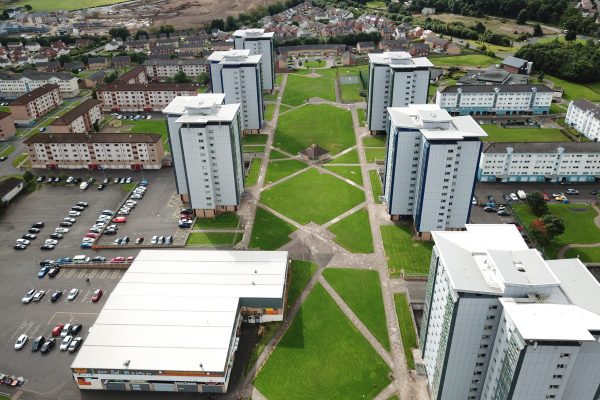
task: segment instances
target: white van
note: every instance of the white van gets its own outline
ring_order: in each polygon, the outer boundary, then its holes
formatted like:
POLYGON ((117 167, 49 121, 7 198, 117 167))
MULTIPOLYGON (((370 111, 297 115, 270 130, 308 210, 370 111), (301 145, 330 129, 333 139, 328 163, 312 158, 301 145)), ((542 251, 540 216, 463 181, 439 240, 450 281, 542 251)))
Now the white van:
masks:
POLYGON ((518 199, 524 200, 526 199, 526 195, 525 191, 521 190, 518 190, 517 195, 520 198, 518 199))
POLYGON ((87 181, 80 183, 80 189, 82 190, 86 190, 88 188, 89 184, 87 181))
POLYGON ((85 263, 89 263, 91 260, 91 258, 87 256, 83 255, 77 255, 73 257, 73 263, 80 264, 85 263))

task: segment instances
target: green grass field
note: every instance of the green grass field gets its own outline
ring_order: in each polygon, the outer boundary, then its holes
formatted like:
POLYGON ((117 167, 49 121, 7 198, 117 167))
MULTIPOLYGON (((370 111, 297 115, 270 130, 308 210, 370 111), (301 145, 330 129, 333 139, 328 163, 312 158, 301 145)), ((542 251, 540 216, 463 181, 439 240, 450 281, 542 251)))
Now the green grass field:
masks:
POLYGON ((566 113, 567 109, 562 105, 557 103, 552 103, 550 107, 550 114, 565 113, 566 113))
POLYGON ((261 200, 264 204, 298 222, 303 225, 313 221, 318 224, 323 224, 360 203, 364 201, 364 192, 328 174, 321 174, 315 169, 310 169, 263 192, 261 200))
POLYGON ((189 235, 185 246, 209 246, 214 245, 218 246, 233 245, 239 241, 243 236, 240 234, 225 232, 209 232, 205 233, 201 232, 194 232, 189 235))
POLYGON ((15 168, 19 166, 20 163, 27 159, 28 155, 27 153, 21 153, 12 160, 12 164, 15 168))
POLYGON ((250 168, 246 177, 245 185, 247 186, 251 186, 256 184, 258 180, 259 175, 262 161, 262 158, 255 157, 252 160, 250 168))
POLYGON ((283 97, 282 102, 288 105, 297 106, 303 104, 308 98, 318 97, 326 100, 335 101, 335 85, 333 80, 325 77, 313 78, 295 74, 288 74, 286 86, 283 97))
POLYGON ((165 119, 155 119, 151 120, 129 120, 123 125, 134 125, 130 132, 133 133, 156 133, 161 134, 164 149, 167 151, 169 150, 168 136, 167 124, 165 119))
POLYGON ((15 146, 11 145, 7 145, 0 150, 0 157, 6 157, 10 155, 10 154, 16 150, 15 146))
POLYGON ((343 102, 360 102, 366 100, 360 95, 364 90, 361 83, 357 83, 355 84, 346 84, 340 85, 341 91, 341 98, 343 102))
POLYGON ((329 161, 328 160, 328 164, 359 164, 359 162, 358 153, 356 149, 352 149, 346 153, 336 158, 329 161))
POLYGON ((357 111, 358 118, 361 125, 365 126, 366 124, 366 110, 362 108, 358 108, 357 111))
POLYGON ((273 103, 267 103, 265 107, 265 117, 264 117, 266 121, 271 121, 273 118, 273 116, 275 108, 275 104, 273 103))
POLYGON ((27 4, 31 5, 34 11, 50 11, 62 9, 65 10, 74 10, 109 5, 123 2, 127 0, 83 0, 75 2, 71 0, 59 0, 55 1, 45 0, 22 0, 14 3, 10 3, 10 7, 23 6, 27 4))
POLYGON ((385 158, 386 149, 384 148, 365 148, 365 154, 367 161, 367 162, 372 163, 376 161, 383 161, 385 158))
POLYGON ((370 170, 369 172, 369 176, 372 189, 373 195, 375 202, 380 204, 382 202, 378 199, 383 193, 383 191, 381 181, 376 170, 370 170))
POLYGON ((265 150, 266 146, 262 145, 244 145, 242 149, 244 153, 263 153, 265 150))
POLYGON ((581 247, 579 248, 574 248, 570 249, 565 252, 564 258, 579 258, 582 262, 587 263, 600 263, 600 247, 586 248, 581 247))
POLYGON ((329 165, 325 165, 324 168, 344 177, 350 180, 359 185, 363 185, 363 181, 360 166, 345 166, 329 165))
POLYGON ((366 147, 385 147, 386 141, 386 137, 384 136, 369 136, 363 138, 363 145, 366 147))
POLYGON ((415 370, 415 364, 411 349, 417 347, 417 342, 415 329, 412 316, 412 312, 409 306, 406 295, 402 293, 394 294, 394 299, 397 317, 401 335, 402 341, 407 363, 409 369, 415 370))
POLYGON ((373 253, 374 250, 370 224, 367 209, 362 209, 352 214, 330 226, 328 230, 337 235, 334 241, 352 253, 373 253))
POLYGON ((566 81, 546 74, 545 78, 550 80, 555 83, 555 85, 563 88, 563 99, 567 100, 571 100, 586 99, 593 102, 600 102, 600 93, 589 88, 582 84, 566 81))
POLYGON ((197 218, 193 229, 234 229, 239 227, 240 218, 237 214, 230 212, 226 213, 220 214, 213 218, 197 218))
POLYGON ((244 136, 242 139, 242 145, 264 145, 267 143, 268 139, 268 135, 262 134, 251 134, 244 136))
POLYGON ((484 68, 497 63, 502 60, 497 58, 493 58, 485 55, 477 54, 470 54, 468 55, 455 56, 441 57, 431 57, 430 60, 436 67, 459 67, 463 66, 474 67, 480 67, 484 68))
POLYGON ((328 282, 380 343, 385 349, 390 350, 389 340, 382 294, 378 272, 374 270, 364 270, 350 269, 328 268, 323 271, 323 275, 328 282))
POLYGON ((276 133, 273 145, 293 154, 297 154, 301 150, 315 143, 329 151, 332 156, 345 149, 354 145, 355 141, 350 112, 331 105, 320 104, 322 105, 307 105, 294 110, 279 117, 276 133))
POLYGON ((272 150, 270 153, 270 160, 275 160, 284 159, 288 158, 288 156, 276 150, 272 150))
POLYGON ((257 377, 254 383, 258 390, 270 400, 298 400, 329 399, 360 400, 374 398, 389 382, 389 368, 373 349, 367 341, 347 319, 322 286, 317 284, 302 306, 294 321, 257 377))
POLYGON ((312 60, 304 60, 303 62, 303 66, 307 68, 320 68, 325 67, 326 63, 324 60, 316 59, 312 60))
POLYGON ((366 7, 370 8, 381 9, 386 10, 387 8, 385 2, 381 1, 369 1, 366 3, 366 7))
POLYGON ((279 248, 289 242, 291 240, 287 237, 296 230, 295 227, 282 220, 269 212, 259 207, 256 210, 256 214, 249 247, 253 249, 270 250, 274 250, 279 248))
POLYGON ((291 260, 291 283, 289 287, 287 302, 288 309, 292 308, 298 298, 318 268, 317 264, 308 261, 296 260, 291 260))
POLYGON ((263 94, 263 101, 276 101, 278 96, 278 92, 276 91, 272 92, 274 93, 267 94, 263 94))
POLYGON ((386 225, 380 227, 389 271, 391 277, 399 277, 403 270, 405 274, 416 275, 427 275, 428 273, 432 250, 433 242, 421 241, 421 242, 412 240, 412 235, 411 228, 406 225, 386 225))
POLYGON ((279 73, 280 74, 276 74, 276 86, 280 86, 282 83, 284 75, 279 73))
POLYGON ((265 180, 265 184, 275 182, 285 177, 290 175, 295 172, 299 171, 307 167, 307 164, 297 160, 282 160, 278 161, 273 161, 269 162, 268 168, 265 180))
MULTIPOLYGON (((0 112, 10 112, 10 107, 8 106, 0 106, 0 112)), ((1 396, 0 398, 1 400, 1 396)))
MULTIPOLYGON (((563 218, 565 227, 565 232, 557 237, 548 245, 544 249, 546 254, 546 258, 555 258, 558 249, 567 244, 586 244, 600 242, 600 229, 595 225, 593 220, 597 215, 596 211, 590 206, 582 204, 549 204, 549 213, 563 218)), ((536 218, 530 211, 528 206, 524 204, 515 204, 512 208, 520 221, 527 227, 531 221, 536 218)))
POLYGON ((480 126, 485 130, 488 136, 482 139, 487 142, 568 142, 569 140, 559 129, 553 128, 503 128, 502 126, 493 124, 487 124, 480 126))

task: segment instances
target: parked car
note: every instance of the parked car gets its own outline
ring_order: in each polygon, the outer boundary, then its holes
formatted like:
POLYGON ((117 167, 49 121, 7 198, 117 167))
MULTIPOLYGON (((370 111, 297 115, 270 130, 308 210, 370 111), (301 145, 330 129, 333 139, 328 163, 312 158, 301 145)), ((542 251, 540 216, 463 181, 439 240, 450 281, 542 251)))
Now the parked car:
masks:
POLYGON ((101 289, 96 289, 93 294, 91 298, 91 301, 95 303, 96 302, 98 302, 101 298, 103 294, 103 290, 101 289))
POLYGON ((493 207, 489 206, 485 206, 487 207, 484 207, 484 211, 487 212, 497 212, 497 209, 493 207))
POLYGON ((98 184, 97 190, 100 191, 104 190, 105 186, 104 184, 100 184, 99 186, 98 184))
POLYGON ((28 233, 23 235, 22 234, 22 238, 28 240, 33 240, 37 238, 38 237, 34 234, 30 234, 28 233))
POLYGON ((17 243, 12 247, 16 250, 25 250, 27 247, 28 246, 23 244, 17 243))
POLYGON ((71 217, 79 217, 81 214, 81 212, 73 210, 72 210, 68 212, 68 215, 71 217))
POLYGON ((47 178, 43 175, 39 176, 38 176, 36 180, 39 183, 41 183, 47 178))
POLYGON ((545 192, 541 192, 541 194, 544 200, 547 201, 551 200, 551 198, 550 194, 549 194, 545 192))
POLYGON ((65 180, 66 184, 70 184, 73 183, 75 178, 73 176, 69 176, 66 180, 66 182, 65 180))
POLYGON ((70 353, 76 352, 81 344, 82 340, 82 338, 80 337, 76 337, 76 338, 72 340, 68 348, 68 352, 72 352, 70 353))
POLYGON ((120 257, 114 257, 109 261, 112 263, 124 262, 126 258, 118 256, 120 257))
POLYGON ((72 207, 71 210, 76 211, 80 211, 80 212, 85 210, 85 207, 77 205, 76 205, 72 207))
POLYGON ((151 244, 156 244, 160 243, 158 241, 158 236, 154 235, 156 236, 153 236, 151 240, 151 244))
POLYGON ((31 289, 24 295, 22 299, 22 303, 27 304, 31 302, 33 298, 36 291, 35 289, 31 289))
POLYGON ((42 231, 38 228, 32 227, 27 231, 29 232, 27 233, 38 234, 42 231))
POLYGON ((45 225, 43 221, 39 221, 31 225, 31 228, 43 228, 45 225))
POLYGON ((112 222, 115 223, 126 223, 127 221, 127 217, 121 216, 113 218, 112 222))
POLYGON ((20 350, 24 347, 28 340, 28 336, 24 334, 21 334, 15 343, 15 350, 20 350))
POLYGON ((63 227, 57 227, 59 228, 55 228, 55 232, 60 233, 67 233, 69 232, 69 228, 63 227))
POLYGON ((60 265, 61 264, 66 264, 74 262, 72 261, 74 260, 70 257, 64 257, 56 260, 56 263, 60 265))
POLYGON ((173 242, 173 236, 167 236, 165 239, 165 243, 168 244, 172 244, 173 242))
POLYGON ((144 242, 144 237, 138 237, 137 239, 136 237, 135 244, 140 244, 144 242))
POLYGON ((32 352, 37 352, 45 342, 45 338, 43 336, 39 336, 33 341, 32 345, 32 349, 31 347, 32 352))
POLYGON ((50 267, 49 266, 45 266, 40 269, 37 275, 38 278, 44 278, 50 269, 50 267))
POLYGON ((77 296, 79 292, 80 291, 76 288, 74 288, 70 290, 68 295, 67 300, 71 301, 75 299, 77 296))
POLYGON ((49 352, 54 348, 56 341, 56 339, 55 338, 51 338, 47 340, 46 340, 40 349, 40 352, 44 354, 49 352))
POLYGON ((53 250, 55 247, 55 245, 51 244, 45 244, 41 246, 40 249, 45 251, 49 250, 53 250))
POLYGON ((90 238, 94 239, 98 237, 98 234, 91 232, 87 232, 85 236, 86 238, 90 238))
POLYGON ((510 213, 505 209, 500 209, 497 211, 497 215, 502 216, 510 216, 510 213))
POLYGON ((82 325, 80 324, 74 324, 71 329, 71 330, 70 334, 74 336, 75 335, 76 335, 81 331, 82 327, 82 325))
POLYGON ((62 330, 61 331, 60 335, 61 337, 65 337, 69 335, 71 330, 72 324, 68 323, 64 325, 62 330))
POLYGON ((60 290, 56 290, 52 295, 50 299, 51 302, 57 302, 59 300, 63 293, 64 292, 60 290))
POLYGON ((66 351, 68 348, 70 344, 73 339, 73 337, 69 335, 70 336, 64 336, 64 338, 61 343, 60 348, 61 351, 66 351))
POLYGON ((73 225, 74 224, 68 221, 63 221, 58 225, 61 227, 72 227, 73 225))
POLYGON ((58 240, 62 239, 65 236, 61 233, 55 232, 50 235, 50 238, 58 240))
POLYGON ((26 239, 20 238, 16 240, 17 245, 18 244, 21 244, 26 245, 26 246, 30 244, 30 241, 26 239))
POLYGON ((44 244, 48 244, 57 245, 58 243, 59 242, 55 239, 46 239, 44 243, 44 244))
POLYGON ((522 190, 518 190, 517 193, 518 198, 521 200, 525 200, 526 198, 526 192, 522 190))
POLYGON ((80 248, 83 249, 88 249, 92 248, 92 243, 90 242, 83 242, 80 244, 80 248))
POLYGON ((575 189, 571 188, 568 188, 566 191, 567 194, 576 195, 580 194, 579 193, 579 191, 575 189))
POLYGON ((63 218, 63 221, 70 222, 73 224, 77 222, 76 218, 70 217, 67 217, 63 218))
POLYGON ((65 324, 63 324, 61 323, 54 327, 51 333, 52 336, 55 337, 59 336, 61 333, 62 329, 63 329, 65 324))
POLYGON ((107 261, 107 258, 102 256, 96 256, 91 259, 92 262, 102 262, 107 261))
POLYGON ((48 276, 49 278, 53 278, 57 276, 57 275, 60 271, 60 266, 52 266, 54 267, 50 267, 50 269, 48 272, 48 276))
POLYGON ((86 207, 88 207, 89 204, 88 203, 83 201, 80 201, 76 203, 77 206, 86 207))

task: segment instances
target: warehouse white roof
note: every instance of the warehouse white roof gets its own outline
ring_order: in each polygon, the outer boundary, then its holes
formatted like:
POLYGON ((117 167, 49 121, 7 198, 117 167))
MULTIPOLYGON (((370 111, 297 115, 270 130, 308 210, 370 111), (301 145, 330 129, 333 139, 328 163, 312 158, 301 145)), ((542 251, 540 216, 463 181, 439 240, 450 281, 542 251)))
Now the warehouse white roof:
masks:
POLYGON ((164 250, 142 250, 109 297, 71 367, 91 369, 124 369, 124 363, 128 360, 128 370, 153 370, 225 372, 241 298, 283 299, 287 268, 287 252, 230 251, 164 250))

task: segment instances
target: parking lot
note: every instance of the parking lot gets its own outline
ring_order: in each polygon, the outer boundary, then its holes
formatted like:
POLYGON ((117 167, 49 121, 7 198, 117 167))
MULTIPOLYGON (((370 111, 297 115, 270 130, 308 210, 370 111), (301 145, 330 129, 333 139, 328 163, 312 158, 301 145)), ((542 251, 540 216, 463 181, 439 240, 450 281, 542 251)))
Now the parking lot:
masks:
MULTIPOLYGON (((58 344, 48 355, 30 351, 34 337, 41 335, 49 337, 53 327, 60 323, 78 323, 84 326, 79 335, 85 338, 99 311, 124 273, 123 270, 94 268, 88 269, 74 268, 63 268, 55 278, 37 278, 40 261, 83 254, 93 257, 99 255, 109 258, 117 256, 136 256, 140 249, 122 249, 80 250, 81 239, 93 224, 101 211, 107 209, 116 210, 128 194, 122 186, 110 183, 103 191, 97 191, 95 183, 86 190, 80 190, 78 185, 43 185, 38 191, 24 195, 0 217, 0 301, 3 317, 0 321, 0 373, 25 377, 26 383, 16 390, 4 387, 0 390, 13 394, 22 390, 21 399, 43 398, 62 399, 78 399, 98 395, 79 392, 72 380, 69 368, 75 354, 58 350, 58 344), (89 204, 54 250, 43 251, 39 248, 78 201, 83 201, 89 204), (25 233, 32 224, 44 220, 45 226, 26 250, 13 250, 14 241, 25 233), (29 289, 44 290, 46 294, 39 303, 22 304, 21 299, 29 289), (23 350, 15 351, 14 344, 20 334, 27 334, 30 338, 23 350), (100 287, 105 293, 98 303, 91 303, 91 294, 100 287), (67 292, 73 288, 79 289, 80 293, 74 301, 67 301, 67 292), (64 291, 63 296, 55 303, 50 302, 51 294, 56 290, 64 291)), ((121 226, 117 236, 127 234, 131 237, 138 235, 149 237, 153 234, 174 234, 177 226, 179 204, 174 196, 175 186, 171 169, 157 171, 144 171, 144 177, 151 182, 147 193, 130 215, 127 223, 121 226)), ((122 171, 109 171, 114 176, 131 176, 136 180, 142 180, 142 172, 122 171)), ((99 182, 104 178, 100 171, 94 175, 99 182)), ((61 171, 69 175, 76 175, 75 171, 61 171)), ((84 171, 79 171, 81 177, 90 176, 84 171)))

